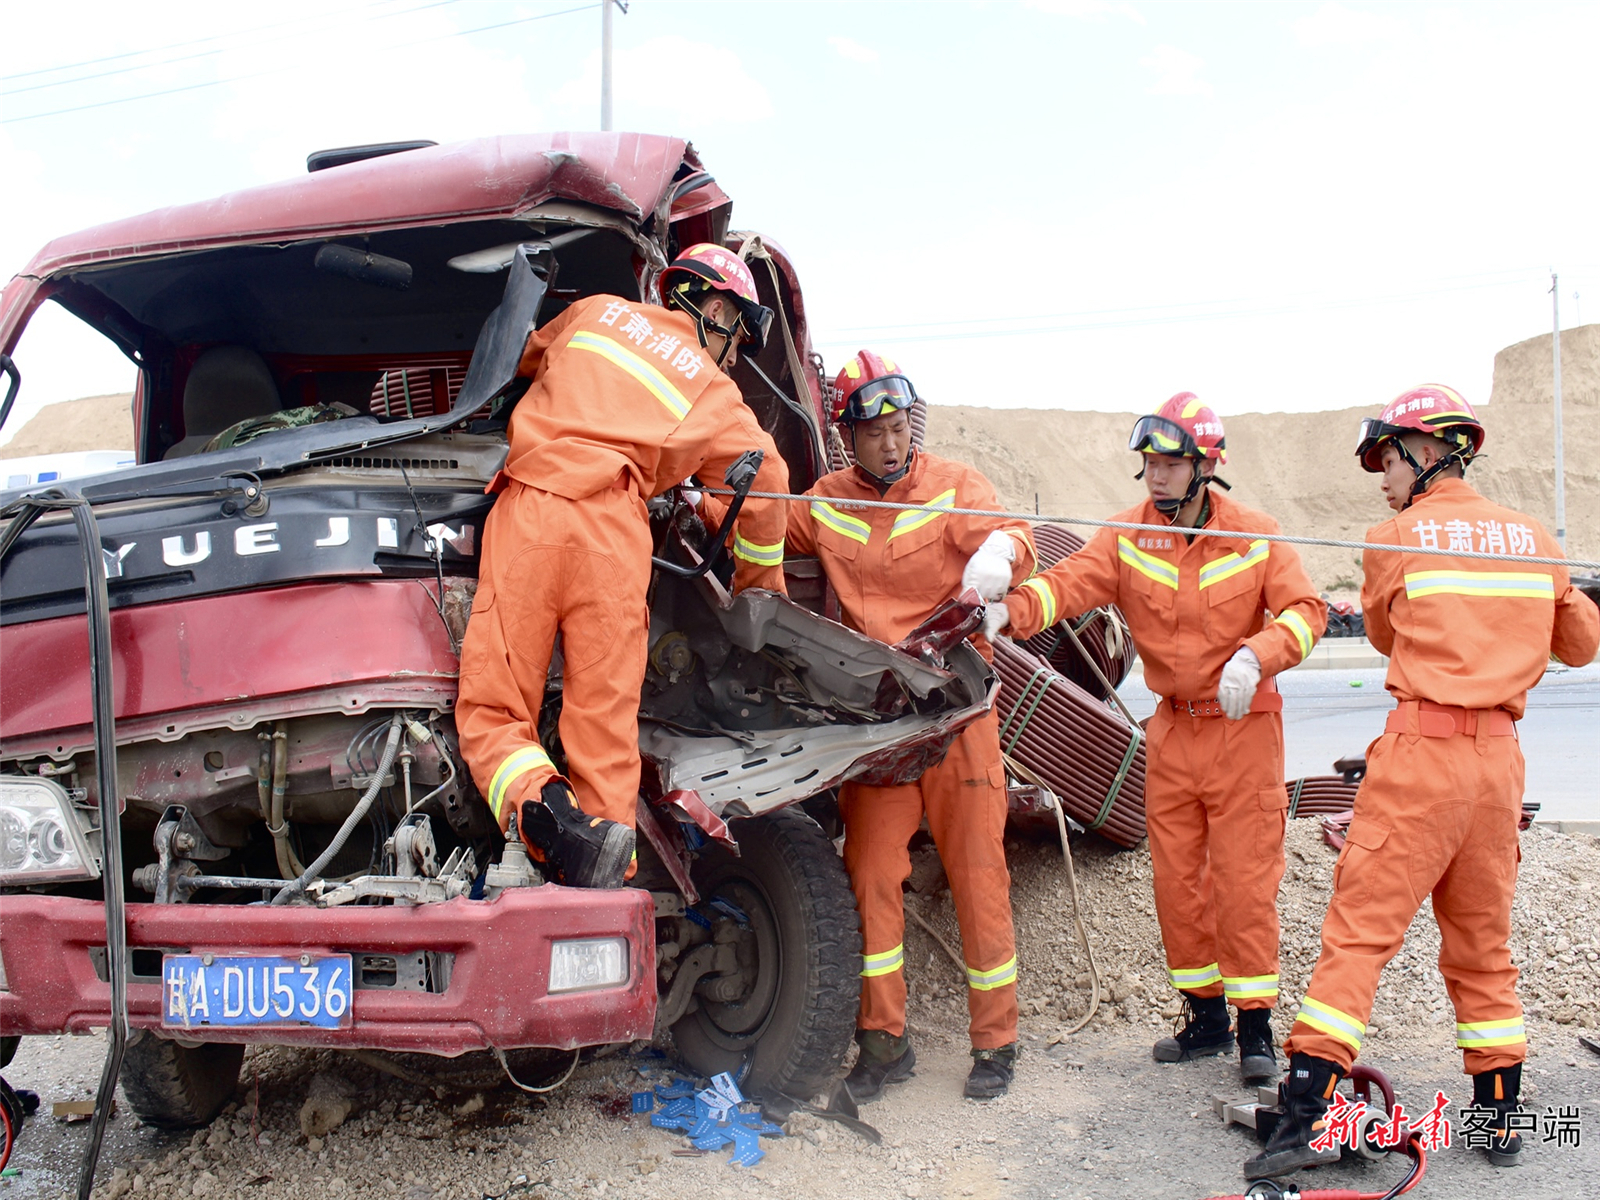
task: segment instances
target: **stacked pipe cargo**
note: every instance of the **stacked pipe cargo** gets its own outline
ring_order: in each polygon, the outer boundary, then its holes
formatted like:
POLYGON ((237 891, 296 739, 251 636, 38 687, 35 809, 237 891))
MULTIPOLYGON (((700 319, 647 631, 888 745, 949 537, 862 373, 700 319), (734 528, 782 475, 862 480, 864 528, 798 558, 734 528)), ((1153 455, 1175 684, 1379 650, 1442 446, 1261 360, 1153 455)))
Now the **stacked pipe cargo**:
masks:
MULTIPOLYGON (((1120 686, 1132 669, 1137 655, 1122 614, 1115 606, 1105 606, 1081 615, 1073 615, 1022 643, 1030 652, 1046 660, 1060 673, 1086 691, 1104 700, 1110 700, 1110 695, 1084 658, 1085 652, 1114 687, 1120 686), (1063 627, 1070 623, 1082 646, 1083 654, 1063 627)), ((1061 525, 1039 524, 1033 530, 1040 571, 1045 570, 1083 547, 1085 540, 1061 525)))

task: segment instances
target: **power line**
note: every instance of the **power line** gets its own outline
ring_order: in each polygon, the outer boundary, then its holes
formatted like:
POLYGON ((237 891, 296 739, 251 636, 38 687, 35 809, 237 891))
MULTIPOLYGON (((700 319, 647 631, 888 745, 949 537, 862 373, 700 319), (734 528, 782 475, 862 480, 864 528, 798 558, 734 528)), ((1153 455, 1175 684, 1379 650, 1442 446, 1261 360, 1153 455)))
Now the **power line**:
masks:
MULTIPOLYGON (((300 70, 300 63, 155 91, 5 119, 3 123, 14 124, 188 92, 229 83, 243 81, 300 70)), ((575 7, 454 32, 393 44, 380 48, 387 51, 490 31, 590 10, 599 6, 596 2, 575 7)))

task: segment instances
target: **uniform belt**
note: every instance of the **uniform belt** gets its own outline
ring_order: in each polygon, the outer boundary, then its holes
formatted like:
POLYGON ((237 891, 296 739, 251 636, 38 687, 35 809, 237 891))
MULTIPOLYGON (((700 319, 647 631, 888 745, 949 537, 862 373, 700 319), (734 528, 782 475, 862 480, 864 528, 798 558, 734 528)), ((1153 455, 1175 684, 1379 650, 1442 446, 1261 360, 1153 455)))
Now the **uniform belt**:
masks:
POLYGON ((1489 736, 1515 736, 1515 719, 1504 709, 1475 710, 1440 704, 1426 700, 1409 700, 1400 702, 1387 718, 1385 728, 1387 732, 1408 733, 1410 713, 1417 714, 1417 731, 1423 737, 1442 738, 1460 734, 1471 737, 1478 735, 1478 722, 1487 716, 1489 736))
MULTIPOLYGON (((1225 714, 1217 699, 1189 700, 1168 696, 1165 701, 1175 713, 1196 717, 1220 717, 1225 714)), ((1283 700, 1274 683, 1269 682, 1259 686, 1247 713, 1282 712, 1283 700)))

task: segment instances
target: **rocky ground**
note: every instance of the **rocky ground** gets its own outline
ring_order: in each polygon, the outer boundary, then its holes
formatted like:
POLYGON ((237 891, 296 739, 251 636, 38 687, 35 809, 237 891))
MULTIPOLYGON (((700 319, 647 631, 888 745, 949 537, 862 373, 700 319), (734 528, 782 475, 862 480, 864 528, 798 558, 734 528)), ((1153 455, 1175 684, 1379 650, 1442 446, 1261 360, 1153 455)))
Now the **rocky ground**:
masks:
MULTIPOLYGON (((932 1197, 1200 1197, 1241 1191, 1240 1162, 1255 1148, 1246 1130, 1223 1126, 1210 1107, 1213 1095, 1247 1096, 1231 1059, 1164 1067, 1149 1060, 1148 1045, 1167 1030, 1176 1006, 1164 980, 1145 855, 1080 838, 1074 848, 1086 921, 1109 995, 1085 1030, 1062 1038, 1088 1006, 1087 963, 1064 916, 1070 904, 1059 846, 1025 840, 1010 845, 1022 975, 1023 1059, 1012 1095, 985 1106, 959 1098, 966 1067, 963 982, 937 942, 913 923, 906 941, 919 1074, 861 1113, 884 1137, 876 1147, 841 1125, 800 1114, 753 1170, 728 1167, 727 1152, 685 1156, 685 1140, 629 1115, 627 1098, 662 1061, 647 1048, 622 1049, 586 1060, 562 1089, 542 1099, 503 1086, 432 1088, 406 1082, 334 1054, 267 1049, 250 1052, 235 1102, 210 1129, 180 1135, 155 1133, 123 1114, 111 1123, 97 1197, 232 1197, 253 1200, 368 1194, 415 1200, 597 1196, 718 1200, 739 1195, 932 1197)), ((1593 1195, 1600 1172, 1600 1057, 1580 1048, 1576 1035, 1600 1029, 1600 923, 1596 919, 1600 840, 1534 828, 1524 835, 1514 943, 1533 1043, 1524 1100, 1540 1114, 1578 1107, 1580 1143, 1531 1145, 1527 1164, 1508 1175, 1458 1146, 1437 1156, 1416 1195, 1462 1195, 1474 1188, 1531 1198, 1593 1195)), ((1437 936, 1426 909, 1385 975, 1363 1060, 1390 1072, 1410 1109, 1445 1091, 1454 1107, 1466 1098, 1444 989, 1435 967, 1437 936)), ((1335 858, 1312 820, 1292 825, 1283 902, 1284 1012, 1289 1012, 1309 977, 1335 858)), ((0 1197, 70 1195, 84 1130, 43 1116, 27 1127, 0 1197)), ((26 1040, 6 1077, 53 1100, 91 1096, 104 1047, 100 1038, 26 1040)), ((1404 1173, 1396 1162, 1346 1164, 1303 1177, 1302 1185, 1384 1191, 1404 1173)), ((953 946, 960 945, 935 863, 925 857, 910 904, 953 946)))

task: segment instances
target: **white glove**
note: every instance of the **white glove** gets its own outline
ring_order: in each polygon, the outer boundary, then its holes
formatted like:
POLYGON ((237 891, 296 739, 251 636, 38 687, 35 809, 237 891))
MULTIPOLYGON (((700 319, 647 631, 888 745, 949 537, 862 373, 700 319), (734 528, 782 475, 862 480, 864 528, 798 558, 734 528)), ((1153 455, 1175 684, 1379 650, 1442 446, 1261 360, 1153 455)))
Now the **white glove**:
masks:
POLYGON ((1002 599, 1011 588, 1012 565, 1015 561, 1015 542, 1010 536, 998 530, 990 533, 984 542, 972 556, 963 571, 962 588, 974 588, 987 600, 996 601, 1002 599))
POLYGON ((1261 677, 1261 669, 1259 660, 1253 650, 1246 646, 1240 648, 1225 665, 1222 672, 1217 698, 1226 717, 1233 720, 1238 720, 1248 713, 1261 677))
POLYGON ((983 636, 991 642, 1010 624, 1010 614, 1007 606, 1003 600, 995 600, 986 604, 981 629, 983 636))
POLYGON ((702 493, 698 490, 686 487, 681 487, 681 496, 692 510, 699 510, 702 499, 702 493))

